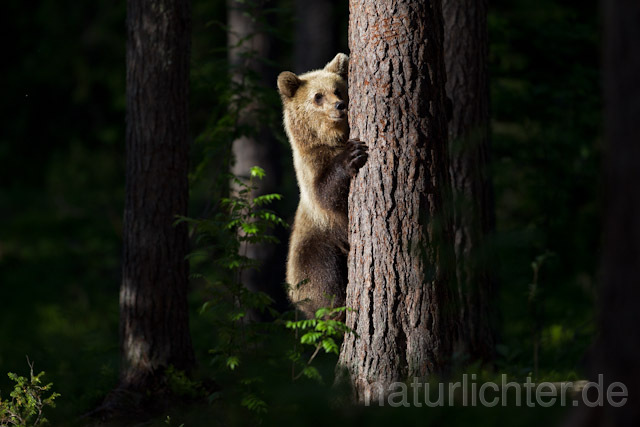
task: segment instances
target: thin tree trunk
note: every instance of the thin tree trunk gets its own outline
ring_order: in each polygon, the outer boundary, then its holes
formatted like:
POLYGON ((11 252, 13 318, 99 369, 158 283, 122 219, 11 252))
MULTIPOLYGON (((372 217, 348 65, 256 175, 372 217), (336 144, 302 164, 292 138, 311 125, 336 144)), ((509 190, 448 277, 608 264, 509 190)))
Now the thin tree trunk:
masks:
POLYGON ((487 13, 487 0, 443 0, 443 12, 445 27, 445 61, 447 76, 447 92, 452 101, 452 116, 449 125, 449 140, 454 201, 454 227, 457 277, 460 297, 461 349, 470 357, 470 361, 478 360, 489 362, 495 357, 495 279, 491 272, 488 253, 488 238, 495 228, 492 185, 489 173, 489 86, 487 64, 488 54, 487 13))
POLYGON ((294 72, 298 74, 321 68, 338 53, 338 27, 334 9, 336 1, 332 0, 296 0, 295 5, 296 24, 295 31, 294 60, 294 72))
POLYGON ((349 29, 350 57, 349 84, 351 137, 359 138, 369 145, 369 160, 353 181, 349 199, 350 243, 347 305, 356 310, 347 314, 346 322, 358 335, 347 335, 342 347, 339 362, 348 372, 358 401, 388 393, 390 383, 445 371, 449 365, 456 329, 452 267, 454 257, 451 242, 451 214, 446 209, 446 189, 450 188, 445 105, 445 78, 443 52, 443 27, 440 1, 402 0, 379 2, 372 0, 351 0, 349 29))
MULTIPOLYGON (((227 0, 229 62, 232 68, 232 79, 242 88, 239 97, 257 98, 256 87, 274 87, 276 78, 276 71, 266 63, 272 56, 275 38, 265 30, 265 9, 267 5, 263 0, 247 1, 227 0), (250 81, 252 72, 258 77, 257 81, 250 81)), ((259 105, 260 99, 248 104, 240 111, 239 123, 242 128, 252 130, 233 141, 234 162, 230 171, 237 176, 248 177, 251 166, 260 166, 267 173, 264 179, 255 182, 257 188, 248 196, 253 198, 270 193, 281 193, 282 171, 280 159, 280 145, 265 122, 269 119, 259 112, 265 109, 265 105, 259 105)), ((284 268, 286 257, 286 238, 279 230, 275 232, 281 241, 279 245, 265 243, 253 244, 242 242, 240 250, 241 254, 260 262, 260 269, 247 269, 243 271, 240 280, 249 290, 265 292, 282 305, 286 298, 282 285, 284 281, 284 268)))
POLYGON ((187 0, 129 0, 127 12, 127 109, 126 154, 127 162, 124 225, 123 275, 120 296, 120 321, 122 348, 121 386, 127 389, 155 391, 164 381, 164 370, 170 365, 182 370, 189 370, 194 364, 194 355, 189 331, 187 303, 188 264, 185 258, 189 250, 186 224, 174 226, 176 215, 186 215, 188 194, 188 101, 191 3, 187 0))
MULTIPOLYGON (((588 426, 605 426, 628 427, 640 425, 640 365, 637 358, 640 353, 640 311, 637 306, 640 299, 640 190, 640 98, 640 87, 637 82, 640 71, 640 3, 633 0, 612 0, 603 2, 604 30, 604 71, 605 133, 606 148, 604 166, 605 178, 604 187, 606 191, 602 264, 602 284, 599 294, 599 335, 596 341, 591 374, 591 381, 598 381, 598 375, 602 374, 602 392, 606 393, 612 382, 622 382, 627 389, 628 397, 624 405, 617 408, 610 405, 605 394, 603 407, 590 408, 585 406, 574 412, 566 425, 579 427, 588 426)), ((622 397, 614 397, 614 402, 621 403, 622 397)))

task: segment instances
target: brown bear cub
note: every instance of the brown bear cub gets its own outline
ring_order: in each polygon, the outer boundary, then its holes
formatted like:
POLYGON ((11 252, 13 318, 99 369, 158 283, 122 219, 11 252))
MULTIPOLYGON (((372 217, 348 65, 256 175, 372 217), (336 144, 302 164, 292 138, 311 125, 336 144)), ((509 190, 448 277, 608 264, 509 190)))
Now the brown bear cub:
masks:
POLYGON ((348 96, 347 87, 348 57, 344 54, 339 54, 322 69, 306 73, 299 76, 291 72, 282 72, 278 77, 278 87, 283 103, 285 129, 293 151, 294 166, 300 191, 300 199, 291 234, 287 265, 287 282, 290 286, 289 296, 293 304, 308 318, 313 318, 318 308, 328 306, 343 306, 345 302, 347 280, 348 230, 347 203, 350 181, 367 160, 367 146, 357 140, 348 140, 349 130, 347 116, 348 96))

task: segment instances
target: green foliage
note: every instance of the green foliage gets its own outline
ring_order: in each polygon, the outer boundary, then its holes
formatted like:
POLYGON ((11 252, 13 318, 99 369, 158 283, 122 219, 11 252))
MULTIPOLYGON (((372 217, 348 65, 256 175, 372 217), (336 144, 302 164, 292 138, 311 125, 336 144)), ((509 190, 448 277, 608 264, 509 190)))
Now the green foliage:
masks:
POLYGON ((230 179, 236 190, 228 197, 222 198, 217 214, 211 219, 179 219, 189 223, 193 230, 198 247, 191 257, 194 271, 213 263, 229 273, 224 275, 219 274, 195 273, 192 278, 204 284, 207 299, 200 307, 201 316, 215 332, 214 344, 209 351, 213 371, 212 376, 222 389, 208 395, 210 403, 223 399, 227 405, 237 404, 249 411, 259 420, 269 411, 269 395, 286 383, 289 376, 287 366, 291 364, 291 381, 303 377, 322 382, 322 376, 317 367, 312 364, 322 350, 327 354, 337 355, 340 341, 345 333, 351 332, 339 318, 348 310, 344 307, 319 309, 312 320, 288 320, 292 313, 281 314, 272 307, 272 299, 264 293, 249 290, 242 284, 242 272, 260 267, 242 252, 243 245, 276 241, 269 233, 274 227, 287 225, 275 213, 266 209, 271 202, 281 197, 275 194, 252 197, 255 181, 264 178, 264 170, 254 166, 247 181, 231 175, 230 179), (304 348, 312 348, 311 355, 306 354, 304 348))
POLYGON ((251 393, 249 393, 244 396, 242 400, 241 405, 254 412, 258 414, 263 414, 267 412, 267 405, 265 401, 259 397, 251 393))
MULTIPOLYGON (((264 292, 252 291, 243 284, 243 277, 249 270, 259 270, 260 264, 246 255, 249 245, 278 243, 272 230, 288 225, 269 207, 283 198, 280 194, 258 194, 257 187, 266 174, 259 166, 252 167, 244 177, 228 174, 233 162, 232 143, 240 137, 261 138, 261 131, 282 138, 279 97, 272 87, 268 87, 254 68, 254 64, 264 64, 267 59, 256 56, 249 36, 241 39, 232 47, 238 56, 229 62, 229 51, 225 44, 203 44, 200 49, 195 39, 194 56, 197 61, 192 70, 192 80, 199 111, 195 126, 202 130, 196 139, 193 154, 195 167, 190 176, 192 211, 202 211, 200 218, 180 218, 190 225, 195 248, 190 257, 192 279, 199 302, 200 328, 214 332, 206 334, 212 371, 210 375, 221 388, 209 392, 208 400, 213 403, 223 401, 228 405, 259 415, 265 413, 267 407, 263 379, 264 365, 273 362, 276 352, 267 350, 273 343, 280 314, 274 311, 272 298, 264 292), (268 318, 276 320, 270 322, 260 321, 268 318)), ((250 0, 237 3, 248 12, 262 30, 277 37, 280 30, 273 27, 273 23, 279 21, 282 10, 261 7, 263 3, 250 0)), ((225 35, 231 30, 225 22, 208 21, 206 29, 225 35)), ((207 16, 220 16, 219 12, 207 16)))
POLYGON ((46 373, 42 372, 34 376, 33 367, 33 363, 27 359, 30 369, 30 374, 29 378, 23 377, 10 372, 7 376, 16 383, 13 390, 10 394, 11 400, 3 400, 0 396, 0 426, 16 426, 21 427, 42 425, 49 421, 43 416, 45 407, 55 407, 55 399, 61 395, 51 391, 52 383, 43 385, 42 378, 46 373))
MULTIPOLYGON (((260 379, 253 378, 254 366, 246 366, 248 360, 266 360, 258 356, 274 328, 272 323, 255 321, 257 317, 267 314, 277 318, 279 314, 271 308, 272 300, 266 293, 251 291, 244 286, 241 279, 243 271, 259 267, 255 260, 250 259, 241 251, 242 245, 278 241, 269 233, 275 226, 286 226, 285 222, 273 212, 265 208, 274 200, 279 200, 281 195, 271 194, 253 197, 252 192, 256 187, 255 181, 264 178, 264 171, 258 167, 252 167, 248 181, 229 175, 230 180, 236 188, 230 196, 222 198, 213 218, 195 219, 181 218, 192 226, 198 247, 191 257, 194 271, 212 262, 229 273, 224 275, 196 274, 192 277, 203 284, 207 300, 200 306, 200 313, 215 331, 214 345, 209 351, 216 381, 222 382, 225 388, 223 392, 237 397, 241 405, 256 414, 265 413, 267 406, 259 390, 260 379)), ((216 400, 222 396, 217 392, 209 396, 210 401, 216 400)))
MULTIPOLYGON (((229 174, 226 175, 235 186, 236 190, 230 196, 222 198, 216 210, 216 214, 211 218, 196 219, 183 217, 178 220, 187 222, 192 228, 198 249, 188 257, 193 258, 196 266, 206 260, 212 260, 219 266, 233 273, 231 277, 223 279, 225 291, 223 293, 232 300, 245 302, 248 309, 266 310, 271 301, 270 297, 263 293, 248 293, 247 289, 240 283, 240 276, 245 269, 258 267, 254 261, 241 252, 242 244, 276 243, 277 239, 269 233, 277 226, 288 226, 276 213, 265 208, 272 201, 281 199, 280 194, 269 194, 252 197, 252 191, 256 189, 255 180, 264 178, 264 171, 258 167, 253 167, 250 172, 251 176, 248 182, 229 174)), ((240 323, 248 313, 239 308, 229 314, 229 320, 240 323)), ((217 299, 208 301, 202 306, 201 311, 207 310, 217 299)), ((206 280, 206 276, 197 274, 192 277, 206 280)))
POLYGON ((192 398, 197 398, 202 394, 203 390, 202 385, 199 381, 195 381, 187 376, 185 372, 174 368, 171 364, 166 371, 166 375, 170 389, 175 395, 192 398))
POLYGON ((316 368, 310 365, 322 349, 327 353, 338 355, 339 351, 339 344, 335 341, 341 341, 343 337, 346 333, 356 333, 344 324, 344 322, 338 319, 343 317, 345 312, 352 309, 345 307, 339 307, 335 308, 327 307, 317 309, 314 319, 295 320, 295 321, 290 320, 285 323, 286 328, 293 330, 301 334, 299 341, 303 346, 309 346, 313 348, 313 352, 306 362, 303 359, 303 354, 300 347, 295 347, 289 355, 289 358, 293 364, 292 371, 292 379, 295 380, 303 376, 322 382, 322 377, 316 368), (300 370, 297 374, 296 367, 300 370))

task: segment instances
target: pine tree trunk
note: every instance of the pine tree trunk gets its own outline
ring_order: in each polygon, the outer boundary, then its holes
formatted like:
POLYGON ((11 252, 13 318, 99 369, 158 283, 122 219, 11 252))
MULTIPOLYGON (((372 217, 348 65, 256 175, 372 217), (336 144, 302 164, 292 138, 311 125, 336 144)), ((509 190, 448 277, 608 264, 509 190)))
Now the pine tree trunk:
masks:
MULTIPOLYGON (((611 0, 604 3, 604 71, 605 135, 606 147, 604 167, 605 177, 604 187, 606 192, 602 268, 602 285, 599 295, 599 338, 596 343, 595 357, 590 380, 596 381, 599 374, 603 374, 604 392, 614 382, 622 382, 628 390, 628 399, 625 405, 619 408, 612 408, 606 401, 601 411, 591 408, 582 412, 584 419, 580 425, 617 426, 640 426, 640 365, 637 358, 640 353, 640 311, 637 306, 640 299, 640 190, 640 96, 640 87, 637 82, 640 71, 640 2, 628 0, 611 0)), ((614 400, 620 402, 620 396, 614 400)))
POLYGON ((640 426, 640 365, 637 358, 640 353, 640 311, 637 306, 640 299, 640 190, 640 88, 638 81, 640 68, 640 2, 629 0, 612 0, 604 2, 604 75, 605 131, 606 150, 605 155, 605 208, 602 268, 602 286, 599 299, 600 335, 592 380, 597 380, 596 374, 603 374, 605 388, 617 381, 624 383, 628 390, 628 401, 620 408, 604 407, 600 426, 640 426))
MULTIPOLYGON (((630 427, 640 425, 640 365, 637 358, 640 353, 640 311, 637 306, 640 299, 640 190, 640 95, 638 77, 640 73, 640 25, 640 3, 632 0, 613 0, 603 2, 604 34, 604 131, 605 147, 604 166, 605 212, 604 218, 601 286, 597 300, 599 315, 599 333, 594 346, 590 376, 590 381, 598 381, 601 374, 603 407, 589 407, 584 405, 572 413, 565 426, 569 427, 602 426, 630 427), (615 381, 624 384, 627 390, 627 401, 620 408, 609 405, 607 390, 615 381)), ((614 403, 621 403, 622 397, 618 396, 613 399, 614 403)), ((590 402, 596 402, 596 396, 590 395, 590 402)), ((621 388, 616 386, 615 391, 620 392, 621 388)))
POLYGON ((189 331, 187 303, 188 264, 185 258, 188 252, 187 225, 173 226, 177 215, 186 215, 188 194, 188 108, 190 29, 190 2, 186 0, 129 0, 127 12, 127 68, 126 191, 125 195, 123 273, 120 295, 120 320, 122 348, 121 386, 133 390, 155 389, 164 379, 164 369, 171 365, 178 369, 189 370, 194 364, 194 355, 189 331))
MULTIPOLYGON (((238 97, 257 98, 257 94, 252 92, 257 86, 271 87, 275 85, 276 72, 266 62, 271 56, 273 38, 263 27, 265 2, 261 0, 240 1, 236 0, 227 0, 228 46, 228 57, 234 83, 239 87, 238 97)), ((278 162, 278 145, 274 138, 270 137, 269 129, 260 123, 259 108, 264 108, 255 101, 244 106, 239 113, 239 125, 251 131, 251 135, 243 135, 232 144, 235 161, 231 171, 238 176, 248 177, 250 168, 254 166, 259 166, 266 170, 266 177, 260 183, 260 189, 253 194, 263 194, 267 191, 274 191, 277 186, 280 166, 278 162)))
POLYGON ((449 125, 449 140, 454 203, 454 228, 456 260, 456 269, 460 298, 461 350, 469 356, 471 361, 493 361, 495 353, 495 281, 489 261, 488 239, 495 227, 492 185, 489 173, 489 87, 487 63, 488 57, 487 0, 443 0, 443 11, 445 30, 444 48, 447 77, 447 92, 452 101, 452 116, 449 125))
POLYGON ((348 334, 342 346, 339 364, 348 371, 357 401, 388 393, 390 383, 416 377, 423 379, 431 373, 445 371, 449 365, 456 329, 452 267, 454 257, 451 242, 451 214, 446 208, 446 189, 450 189, 445 103, 442 12, 439 1, 403 0, 380 2, 372 0, 351 0, 349 29, 350 57, 349 82, 349 119, 352 137, 358 138, 369 145, 369 159, 352 183, 349 199, 350 242, 347 306, 356 310, 347 314, 346 322, 359 336, 348 334))
MULTIPOLYGON (((274 87, 276 78, 276 71, 266 63, 272 56, 275 39, 264 29, 265 9, 270 6, 261 0, 247 1, 227 0, 229 62, 232 68, 232 77, 234 82, 245 89, 237 95, 241 97, 257 98, 257 94, 248 88, 258 85, 263 88, 274 87), (250 72, 258 77, 257 81, 248 81, 250 72)), ((233 143, 234 162, 230 170, 234 175, 247 178, 251 167, 258 166, 264 169, 266 173, 265 179, 255 181, 256 189, 248 196, 253 198, 270 193, 281 193, 282 178, 281 149, 270 128, 264 123, 268 119, 260 115, 260 109, 264 110, 265 106, 256 101, 247 105, 240 111, 239 123, 242 128, 252 130, 237 138, 233 143)), ((240 280, 248 289, 267 293, 280 305, 284 305, 286 298, 282 285, 285 274, 284 268, 286 260, 286 237, 282 230, 274 230, 281 243, 277 244, 267 243, 250 244, 246 242, 241 243, 240 254, 260 262, 260 269, 247 269, 242 272, 240 280)), ((252 317, 256 317, 259 313, 251 313, 252 317)))

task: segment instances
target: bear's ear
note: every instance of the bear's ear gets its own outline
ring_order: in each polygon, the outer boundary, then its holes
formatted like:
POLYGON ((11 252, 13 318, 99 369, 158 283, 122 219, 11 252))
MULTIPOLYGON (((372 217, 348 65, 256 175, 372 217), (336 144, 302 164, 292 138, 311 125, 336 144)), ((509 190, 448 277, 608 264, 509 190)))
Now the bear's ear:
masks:
POLYGON ((284 96, 290 98, 294 96, 297 90, 301 84, 301 81, 296 74, 286 71, 279 74, 277 81, 277 85, 280 93, 284 96))
POLYGON ((343 53, 340 53, 335 56, 333 60, 328 63, 323 70, 335 73, 339 75, 345 79, 347 79, 348 73, 348 61, 349 59, 347 55, 343 53))

